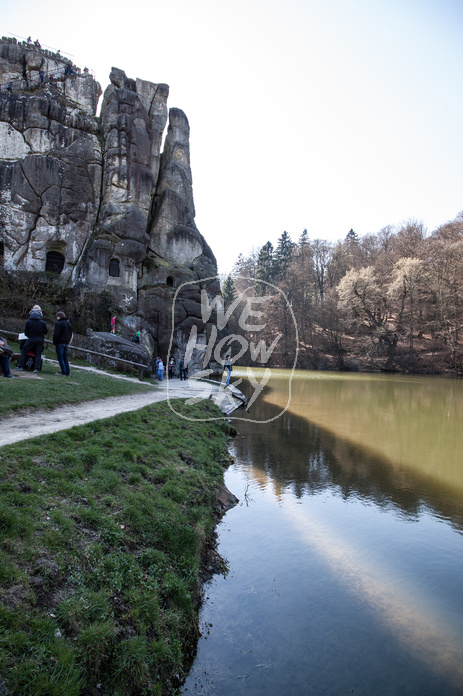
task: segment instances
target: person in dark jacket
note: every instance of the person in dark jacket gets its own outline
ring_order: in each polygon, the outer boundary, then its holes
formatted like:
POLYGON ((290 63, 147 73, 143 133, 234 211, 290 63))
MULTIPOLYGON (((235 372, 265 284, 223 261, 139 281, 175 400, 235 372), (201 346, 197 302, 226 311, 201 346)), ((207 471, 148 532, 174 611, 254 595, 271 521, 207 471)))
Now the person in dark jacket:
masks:
POLYGON ((61 370, 61 372, 56 373, 57 375, 68 376, 70 375, 70 368, 68 360, 68 349, 73 337, 72 327, 70 323, 67 319, 64 312, 58 311, 56 317, 57 321, 54 330, 53 340, 56 350, 57 357, 61 370))
POLYGON ((188 364, 185 358, 185 356, 182 356, 179 361, 179 368, 180 380, 187 380, 188 378, 188 364))
POLYGON ((0 336, 0 366, 3 373, 3 378, 11 378, 10 367, 9 360, 13 353, 12 349, 8 345, 6 340, 0 336))
POLYGON ((44 346, 44 339, 48 332, 47 326, 42 318, 42 312, 39 305, 35 305, 30 312, 28 321, 26 322, 24 332, 28 339, 21 348, 21 354, 16 369, 23 370, 27 357, 27 353, 31 351, 35 352, 34 372, 38 373, 41 368, 42 358, 42 353, 44 346))

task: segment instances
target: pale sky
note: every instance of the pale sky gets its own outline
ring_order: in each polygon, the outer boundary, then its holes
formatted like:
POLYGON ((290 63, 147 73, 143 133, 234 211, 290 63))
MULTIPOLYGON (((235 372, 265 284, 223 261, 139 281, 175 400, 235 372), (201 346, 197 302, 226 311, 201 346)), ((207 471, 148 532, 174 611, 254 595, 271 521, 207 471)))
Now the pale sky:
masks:
POLYGON ((128 77, 167 83, 170 87, 168 106, 182 108, 190 123, 191 160, 197 226, 213 250, 222 273, 230 271, 237 255, 276 241, 285 229, 296 242, 305 227, 311 239, 340 240, 353 228, 359 236, 413 219, 421 220, 430 232, 463 211, 463 0, 215 0, 133 0, 129 2, 97 0, 72 3, 0 0, 3 34, 13 33, 72 55, 75 64, 92 68, 104 91, 112 65, 124 70, 128 77))

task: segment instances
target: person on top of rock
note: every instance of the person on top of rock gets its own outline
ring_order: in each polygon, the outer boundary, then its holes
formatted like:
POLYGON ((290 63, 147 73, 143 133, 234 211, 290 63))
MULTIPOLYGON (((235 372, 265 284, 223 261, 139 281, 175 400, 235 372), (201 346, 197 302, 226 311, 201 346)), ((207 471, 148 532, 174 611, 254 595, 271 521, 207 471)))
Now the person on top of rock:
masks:
POLYGON ((41 368, 42 360, 42 353, 44 346, 44 339, 48 332, 48 328, 42 317, 42 311, 39 305, 34 305, 29 314, 29 318, 25 325, 24 333, 27 339, 22 347, 20 357, 17 365, 16 370, 23 370, 27 358, 27 354, 30 350, 35 352, 34 372, 38 373, 41 368))

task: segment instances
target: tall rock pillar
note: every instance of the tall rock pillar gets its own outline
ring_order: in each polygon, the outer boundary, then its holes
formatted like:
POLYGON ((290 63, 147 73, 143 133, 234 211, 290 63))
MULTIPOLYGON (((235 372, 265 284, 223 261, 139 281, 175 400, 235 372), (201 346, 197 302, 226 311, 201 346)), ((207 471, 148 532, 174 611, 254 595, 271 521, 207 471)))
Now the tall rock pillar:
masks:
POLYGON ((168 86, 128 79, 122 70, 113 68, 110 76, 111 84, 105 91, 101 114, 101 134, 103 142, 103 176, 100 209, 95 232, 90 242, 83 272, 84 283, 92 287, 108 287, 125 315, 137 312, 137 284, 142 262, 146 254, 149 238, 147 230, 149 213, 156 186, 160 159, 161 138, 167 119, 167 106, 168 86))
POLYGON ((153 201, 149 232, 149 249, 143 264, 143 273, 139 283, 139 306, 146 320, 155 330, 155 350, 163 357, 167 352, 171 336, 173 352, 178 355, 183 352, 193 325, 198 328, 198 343, 206 345, 210 325, 203 325, 201 318, 201 290, 205 289, 210 297, 220 292, 219 283, 215 279, 217 272, 216 260, 210 248, 196 227, 191 168, 190 163, 189 126, 186 116, 180 109, 172 108, 169 112, 169 125, 161 161, 157 187, 153 201), (172 304, 176 298, 172 326, 172 304))

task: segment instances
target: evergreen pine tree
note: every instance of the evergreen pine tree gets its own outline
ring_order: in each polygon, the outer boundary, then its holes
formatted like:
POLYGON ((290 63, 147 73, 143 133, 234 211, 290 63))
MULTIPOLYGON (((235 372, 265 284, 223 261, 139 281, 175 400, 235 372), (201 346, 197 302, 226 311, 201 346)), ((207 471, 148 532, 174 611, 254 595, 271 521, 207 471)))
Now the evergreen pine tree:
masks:
POLYGON ((349 232, 348 232, 346 236, 345 241, 352 244, 354 243, 358 243, 358 236, 356 232, 351 228, 349 232))
POLYGON ((256 289, 261 294, 266 294, 268 289, 265 283, 271 283, 274 279, 275 273, 275 266, 274 251, 272 243, 269 240, 260 250, 257 261, 256 280, 256 289), (264 283, 258 281, 266 281, 264 283))
POLYGON ((288 233, 285 230, 278 241, 278 244, 275 253, 275 276, 279 278, 284 278, 287 270, 290 263, 295 244, 291 239, 288 233))
POLYGON ((310 241, 307 229, 304 229, 300 236, 299 241, 298 243, 300 247, 306 247, 310 245, 310 241))
POLYGON ((224 302, 225 312, 235 299, 236 299, 237 295, 234 281, 231 275, 228 275, 225 279, 222 286, 222 294, 224 302))

